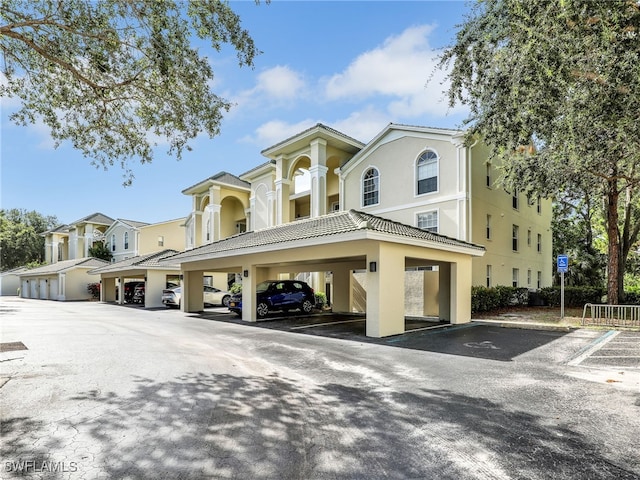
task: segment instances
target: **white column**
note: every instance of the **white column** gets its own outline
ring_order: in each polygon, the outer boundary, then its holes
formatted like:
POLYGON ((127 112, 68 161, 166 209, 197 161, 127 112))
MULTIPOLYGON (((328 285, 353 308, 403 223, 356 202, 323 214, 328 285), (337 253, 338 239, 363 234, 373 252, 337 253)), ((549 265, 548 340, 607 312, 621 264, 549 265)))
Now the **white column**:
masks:
POLYGON ((317 217, 326 214, 327 207, 326 188, 326 176, 328 169, 327 167, 320 165, 316 165, 309 168, 311 180, 311 208, 310 217, 317 217))

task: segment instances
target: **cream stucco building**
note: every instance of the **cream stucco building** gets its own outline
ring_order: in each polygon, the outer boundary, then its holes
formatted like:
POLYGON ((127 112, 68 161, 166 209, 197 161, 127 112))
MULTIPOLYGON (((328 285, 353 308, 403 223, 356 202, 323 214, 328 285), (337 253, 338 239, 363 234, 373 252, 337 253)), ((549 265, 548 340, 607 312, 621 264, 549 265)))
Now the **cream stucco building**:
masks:
MULTIPOLYGON (((223 171, 182 191, 193 197, 192 210, 186 221, 187 251, 171 259, 180 263, 186 286, 200 284, 205 272, 243 273, 244 320, 256 320, 251 307, 254 283, 271 275, 285 276, 302 275, 316 290, 328 292, 335 310, 349 312, 359 309, 354 291, 365 290, 361 308, 367 314, 367 335, 380 336, 402 332, 407 310, 407 284, 419 281, 417 315, 434 315, 454 323, 470 321, 470 286, 475 285, 512 285, 536 288, 551 285, 551 202, 508 193, 497 186, 498 166, 487 162, 487 150, 481 142, 466 145, 463 131, 390 124, 366 145, 320 123, 261 152, 268 161, 237 177, 223 171), (380 291, 400 295, 395 302, 383 301, 380 291), (281 238, 261 249, 259 242, 266 238, 281 238), (323 234, 307 236, 302 227, 311 231, 319 227, 323 234), (350 225, 343 232, 334 218, 350 225), (366 243, 349 243, 355 236, 366 243), (433 236, 423 237, 416 232, 427 232, 433 236), (369 225, 385 225, 380 231, 369 225), (391 225, 400 225, 401 235, 391 225)), ((186 294, 185 311, 202 309, 200 296, 186 294)))

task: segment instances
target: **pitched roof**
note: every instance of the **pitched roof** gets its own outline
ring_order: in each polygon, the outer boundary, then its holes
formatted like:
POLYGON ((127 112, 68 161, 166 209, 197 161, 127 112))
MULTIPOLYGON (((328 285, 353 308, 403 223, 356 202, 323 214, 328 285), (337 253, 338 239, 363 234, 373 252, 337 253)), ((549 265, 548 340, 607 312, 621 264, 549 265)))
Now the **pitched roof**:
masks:
POLYGON ((118 218, 117 221, 119 221, 125 224, 134 228, 137 228, 148 225, 150 224, 147 222, 143 222, 118 218))
POLYGON ((77 268, 96 268, 105 265, 109 263, 103 260, 91 257, 83 257, 85 258, 74 259, 62 261, 27 270, 20 273, 20 276, 35 276, 59 273, 77 268))
POLYGON ((181 191, 184 195, 188 191, 207 182, 211 182, 220 183, 232 186, 244 188, 250 188, 251 184, 230 173, 223 171, 221 171, 212 176, 205 179, 181 191))
MULTIPOLYGON (((164 263, 162 265, 158 263, 161 259, 178 253, 178 250, 166 249, 161 251, 134 257, 117 262, 108 264, 92 270, 87 273, 93 274, 110 273, 126 270, 152 268, 156 267, 169 268, 174 265, 164 263)), ((175 267, 179 267, 179 264, 175 263, 175 267)))
POLYGON ((365 231, 387 234, 406 239, 412 239, 425 240, 446 247, 459 247, 484 252, 484 247, 445 236, 355 210, 348 210, 303 220, 296 221, 282 225, 243 233, 165 258, 163 262, 169 261, 176 263, 200 259, 225 252, 309 239, 334 236, 351 232, 365 231))
POLYGON ((23 271, 27 271, 29 269, 26 267, 22 266, 20 267, 16 267, 12 269, 0 272, 0 275, 4 276, 5 275, 17 275, 23 272, 23 271))
POLYGON ((347 148, 354 149, 354 151, 359 150, 365 146, 364 143, 328 126, 318 122, 317 124, 278 143, 261 151, 261 154, 267 157, 286 145, 293 144, 306 137, 311 136, 312 132, 316 136, 324 136, 339 142, 347 148))
POLYGON ((82 223, 94 223, 99 224, 110 225, 116 220, 103 214, 98 212, 92 214, 70 223, 69 226, 71 226, 82 223))

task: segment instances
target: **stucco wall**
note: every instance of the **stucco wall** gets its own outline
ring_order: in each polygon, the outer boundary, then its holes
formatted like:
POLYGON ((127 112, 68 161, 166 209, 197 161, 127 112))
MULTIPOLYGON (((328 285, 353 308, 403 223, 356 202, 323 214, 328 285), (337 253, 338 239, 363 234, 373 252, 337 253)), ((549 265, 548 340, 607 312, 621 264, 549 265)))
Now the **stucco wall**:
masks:
POLYGON ((139 255, 143 255, 156 252, 165 249, 172 249, 180 251, 185 250, 185 234, 184 219, 176 219, 176 220, 149 225, 140 228, 139 233, 139 255), (163 237, 163 241, 159 242, 159 237, 163 237))
POLYGON ((504 285, 512 285, 514 267, 519 270, 519 286, 536 289, 538 272, 541 272, 541 287, 551 286, 552 280, 552 236, 551 227, 552 207, 550 199, 542 199, 540 213, 538 211, 536 197, 529 202, 526 195, 518 194, 518 209, 513 208, 513 195, 505 191, 499 184, 499 165, 491 164, 489 172, 491 186, 487 188, 487 148, 479 144, 472 150, 472 242, 486 246, 486 256, 473 259, 473 285, 487 285, 487 265, 491 265, 491 286, 504 285), (512 232, 514 224, 518 226, 518 250, 514 252, 512 242, 512 232), (490 215, 490 234, 491 238, 487 238, 487 215, 490 215), (541 235, 541 249, 538 253, 537 234, 541 235), (528 282, 528 271, 532 273, 528 282), (530 231, 530 244, 527 240, 530 231))

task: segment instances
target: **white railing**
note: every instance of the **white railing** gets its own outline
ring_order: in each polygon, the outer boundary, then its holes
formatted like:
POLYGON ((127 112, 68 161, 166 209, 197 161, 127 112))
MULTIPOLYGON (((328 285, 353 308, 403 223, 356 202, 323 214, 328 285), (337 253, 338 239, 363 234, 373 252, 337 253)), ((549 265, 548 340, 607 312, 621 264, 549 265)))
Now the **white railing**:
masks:
POLYGON ((583 308, 582 325, 621 327, 640 327, 640 305, 618 305, 596 304, 587 303, 583 308), (590 315, 586 315, 589 308, 590 315))

